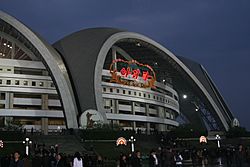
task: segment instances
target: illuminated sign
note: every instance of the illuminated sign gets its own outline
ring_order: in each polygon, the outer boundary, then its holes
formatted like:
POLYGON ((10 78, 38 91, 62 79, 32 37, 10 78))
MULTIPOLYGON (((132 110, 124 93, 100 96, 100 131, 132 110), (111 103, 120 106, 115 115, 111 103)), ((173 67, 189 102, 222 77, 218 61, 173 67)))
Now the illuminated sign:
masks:
POLYGON ((127 145, 127 142, 125 138, 121 137, 119 137, 116 142, 117 147, 119 145, 127 145))
POLYGON ((156 80, 156 76, 154 71, 152 67, 146 64, 144 64, 140 63, 135 60, 125 61, 127 60, 118 59, 114 59, 116 60, 113 60, 111 65, 110 66, 110 71, 112 78, 111 77, 111 82, 114 82, 125 85, 138 87, 145 88, 155 88, 154 84, 156 80))
POLYGON ((200 139, 200 143, 207 143, 207 138, 205 136, 201 136, 200 139))

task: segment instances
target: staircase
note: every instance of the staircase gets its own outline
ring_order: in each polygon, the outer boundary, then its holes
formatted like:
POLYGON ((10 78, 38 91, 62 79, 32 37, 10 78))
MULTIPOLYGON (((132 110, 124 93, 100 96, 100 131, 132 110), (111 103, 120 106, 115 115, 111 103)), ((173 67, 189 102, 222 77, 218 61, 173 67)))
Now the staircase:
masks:
POLYGON ((59 135, 54 134, 56 135, 33 135, 28 136, 31 140, 33 143, 42 144, 40 145, 45 144, 46 148, 48 148, 53 145, 53 146, 58 145, 59 151, 60 152, 68 154, 73 154, 78 151, 79 152, 86 152, 86 150, 83 145, 78 138, 74 135, 66 134, 68 135, 63 135, 57 134, 59 135))

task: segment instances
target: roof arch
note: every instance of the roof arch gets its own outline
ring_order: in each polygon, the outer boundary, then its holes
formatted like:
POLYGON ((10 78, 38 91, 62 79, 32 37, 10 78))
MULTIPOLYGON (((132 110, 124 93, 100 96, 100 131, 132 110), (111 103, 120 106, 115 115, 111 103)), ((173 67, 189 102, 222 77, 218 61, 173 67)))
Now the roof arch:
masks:
POLYGON ((202 92, 212 106, 220 120, 222 125, 225 130, 229 129, 231 116, 228 120, 223 114, 218 104, 212 96, 210 91, 204 85, 197 74, 186 64, 182 62, 179 58, 163 46, 149 38, 145 36, 140 34, 112 28, 93 28, 80 31, 72 34, 60 40, 53 45, 62 55, 69 70, 74 85, 74 89, 75 93, 78 97, 78 102, 82 112, 88 109, 96 109, 99 111, 103 111, 101 92, 102 92, 101 81, 102 70, 105 59, 107 54, 109 50, 116 42, 120 40, 129 38, 136 39, 147 42, 160 50, 165 53, 165 56, 169 58, 175 62, 193 81, 202 92))
MULTIPOLYGON (((141 40, 149 43, 166 53, 167 57, 168 56, 176 62, 189 76, 196 84, 204 94, 205 95, 216 112, 216 113, 223 125, 226 131, 227 130, 228 130, 230 125, 225 118, 220 110, 218 106, 208 91, 194 73, 177 57, 171 52, 167 49, 158 43, 147 37, 143 35, 137 33, 127 32, 119 32, 109 37, 105 42, 99 53, 95 71, 96 75, 94 76, 99 76, 100 70, 100 68, 104 62, 105 58, 101 55, 105 55, 108 53, 108 49, 106 48, 110 48, 116 42, 121 39, 128 38, 133 38, 141 40)), ((101 79, 102 78, 99 77, 95 78, 95 84, 96 94, 99 93, 101 92, 101 87, 100 82, 101 84, 101 79)), ((100 96, 96 95, 97 107, 98 109, 101 108, 100 104, 101 101, 100 96)))
POLYGON ((0 19, 5 22, 13 28, 17 30, 26 40, 32 44, 34 48, 38 51, 45 66, 48 67, 48 70, 51 74, 51 76, 55 83, 59 94, 61 98, 62 105, 64 109, 64 113, 66 122, 68 128, 78 128, 77 117, 77 107, 76 107, 70 81, 69 82, 67 71, 61 58, 59 54, 55 51, 53 47, 52 47, 40 37, 19 21, 13 17, 1 11, 0 12, 0 19))

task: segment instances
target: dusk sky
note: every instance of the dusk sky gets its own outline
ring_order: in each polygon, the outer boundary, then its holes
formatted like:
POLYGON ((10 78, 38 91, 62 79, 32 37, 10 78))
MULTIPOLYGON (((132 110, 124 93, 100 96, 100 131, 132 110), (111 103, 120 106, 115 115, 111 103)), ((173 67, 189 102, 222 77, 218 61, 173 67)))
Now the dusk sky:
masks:
POLYGON ((143 34, 158 42, 177 55, 189 58, 202 64, 208 71, 233 113, 239 120, 242 126, 250 130, 250 111, 249 107, 250 101, 250 19, 250 0, 161 0, 128 0, 124 1, 120 0, 42 0, 41 1, 27 0, 0 0, 0 10, 1 10, 15 17, 47 40, 52 43, 71 33, 82 29, 94 27, 115 27, 143 34))

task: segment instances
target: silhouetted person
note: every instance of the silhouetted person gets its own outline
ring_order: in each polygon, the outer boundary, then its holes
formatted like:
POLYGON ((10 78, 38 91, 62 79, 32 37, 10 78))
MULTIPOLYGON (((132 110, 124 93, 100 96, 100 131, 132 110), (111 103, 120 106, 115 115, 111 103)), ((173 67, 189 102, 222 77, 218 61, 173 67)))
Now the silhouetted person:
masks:
POLYGON ((64 162, 63 156, 60 152, 58 155, 57 153, 56 160, 56 166, 54 167, 66 167, 65 160, 64 162))
POLYGON ((141 159, 141 155, 140 151, 136 151, 132 159, 131 163, 132 167, 142 167, 141 159))
POLYGON ((120 158, 120 163, 119 161, 120 167, 127 167, 127 159, 125 155, 122 155, 120 158))
POLYGON ((73 160, 73 167, 83 167, 83 161, 81 157, 79 152, 76 152, 73 160))
POLYGON ((157 151, 153 150, 150 152, 149 161, 149 167, 158 167, 159 165, 159 160, 157 156, 156 157, 156 152, 157 151))
POLYGON ((175 154, 174 158, 176 165, 176 167, 182 167, 182 163, 183 159, 181 154, 179 154, 181 153, 177 151, 176 156, 175 154))
POLYGON ((15 159, 11 160, 10 165, 9 167, 24 167, 24 164, 22 160, 20 160, 20 154, 17 150, 14 154, 14 158, 15 159))
POLYGON ((236 163, 237 167, 242 167, 243 163, 244 156, 243 147, 242 145, 239 145, 238 149, 236 153, 236 163))

